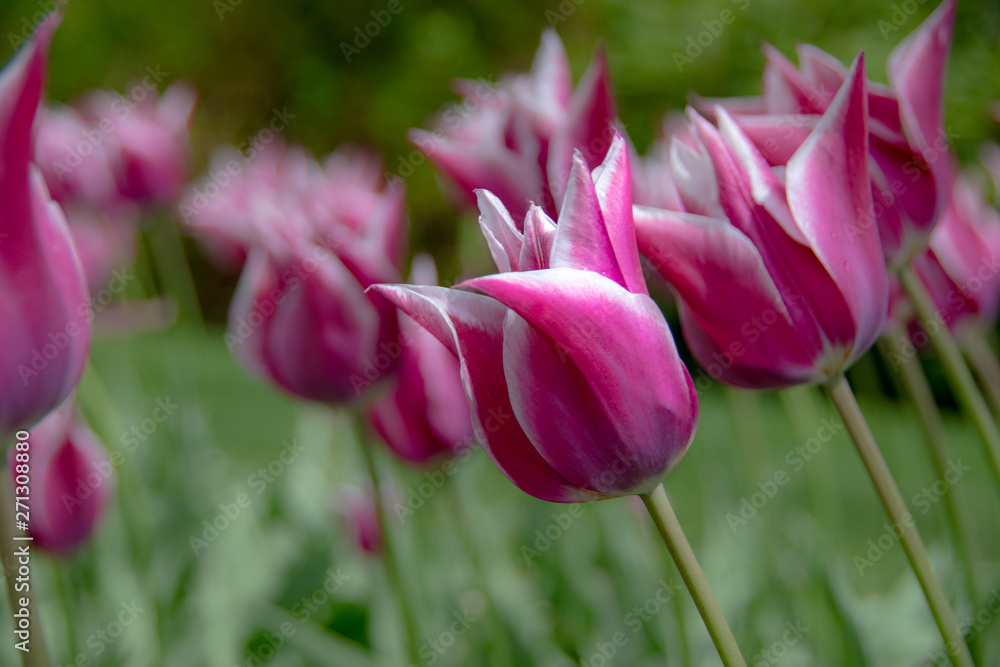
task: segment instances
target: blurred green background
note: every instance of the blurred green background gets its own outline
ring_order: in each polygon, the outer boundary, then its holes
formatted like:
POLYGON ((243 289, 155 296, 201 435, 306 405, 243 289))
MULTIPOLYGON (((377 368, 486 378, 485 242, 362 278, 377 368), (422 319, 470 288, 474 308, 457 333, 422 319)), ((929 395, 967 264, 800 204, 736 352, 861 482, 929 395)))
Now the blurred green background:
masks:
MULTIPOLYGON (((377 562, 359 554, 334 516, 332 490, 337 482, 358 483, 360 470, 349 416, 292 401, 237 367, 222 341, 226 305, 237 278, 216 274, 190 240, 183 241, 204 319, 185 305, 189 279, 169 220, 161 214, 148 228, 127 298, 173 293, 182 303, 181 322, 168 330, 97 341, 79 395, 84 414, 111 450, 123 450, 116 502, 95 538, 72 562, 35 555, 46 637, 57 665, 355 666, 403 664, 394 604, 377 562), (274 460, 284 442, 295 438, 306 450, 203 550, 190 544, 237 494, 248 491, 250 474, 274 460), (122 440, 131 427, 150 416, 159 398, 179 406, 134 452, 122 440), (143 609, 127 627, 114 627, 125 604, 143 609)), ((197 172, 218 144, 238 144, 267 124, 275 107, 295 115, 283 136, 321 155, 348 141, 382 150, 390 172, 411 155, 405 129, 429 125, 440 106, 458 100, 449 90, 455 77, 490 78, 529 68, 542 29, 553 22, 580 77, 597 43, 606 47, 622 120, 641 151, 653 140, 664 111, 682 108, 688 91, 720 96, 758 93, 764 40, 791 55, 797 42, 814 43, 846 61, 865 49, 870 77, 882 81, 888 52, 933 9, 934 3, 770 0, 515 2, 402 0, 403 10, 348 64, 341 47, 388 2, 178 0, 172 3, 72 0, 52 46, 50 99, 67 102, 94 86, 124 90, 151 66, 195 84, 201 94, 192 132, 197 172), (672 56, 726 8, 737 18, 681 73, 672 56)), ((855 564, 884 533, 882 510, 847 437, 841 432, 799 471, 788 461, 834 411, 812 391, 795 395, 791 410, 775 395, 752 397, 714 385, 702 393, 702 422, 694 446, 666 484, 750 665, 928 665, 939 639, 898 544, 861 573, 855 564), (781 470, 791 478, 745 526, 726 519, 781 470)), ((478 619, 444 653, 431 649, 425 665, 718 665, 702 623, 684 590, 636 625, 629 617, 678 577, 644 515, 626 499, 590 505, 564 529, 568 508, 536 501, 513 488, 478 452, 397 530, 409 589, 421 608, 421 635, 427 642, 442 637, 456 611, 478 619), (600 650, 620 630, 629 641, 608 661, 600 650), (560 535, 543 549, 545 531, 560 535)), ((981 551, 983 600, 967 600, 947 541, 939 501, 914 512, 960 620, 983 609, 1000 585, 1000 512, 974 433, 948 410, 954 456, 973 468, 950 489, 971 519, 981 551)), ((994 0, 961 0, 947 90, 947 114, 963 159, 974 159, 980 140, 1000 137, 988 111, 1000 94, 1000 8, 994 0)), ((886 368, 870 355, 850 375, 908 501, 937 481, 914 420, 893 390, 886 368)), ((454 212, 427 163, 407 179, 412 251, 428 249, 442 262, 446 281, 483 257, 473 216, 454 212)), ((47 3, 6 0, 0 6, 1 49, 12 55, 11 42, 47 3)), ((429 478, 380 456, 402 499, 429 478)), ((1000 625, 992 612, 981 630, 996 665, 1000 625)), ((16 664, 11 641, 0 642, 0 664, 16 664)), ((0 615, 0 637, 10 637, 9 620, 0 615)))

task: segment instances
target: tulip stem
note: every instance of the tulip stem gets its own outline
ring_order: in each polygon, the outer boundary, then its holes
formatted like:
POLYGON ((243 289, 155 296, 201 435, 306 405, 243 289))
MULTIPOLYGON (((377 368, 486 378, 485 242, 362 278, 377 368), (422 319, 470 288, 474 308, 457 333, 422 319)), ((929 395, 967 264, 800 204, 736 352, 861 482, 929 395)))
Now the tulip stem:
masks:
POLYGON ((417 651, 419 634, 412 604, 401 573, 398 556, 393 544, 395 537, 389 533, 386 512, 379 484, 379 477, 371 446, 362 419, 357 416, 357 441, 365 463, 372 487, 379 531, 382 537, 383 551, 381 559, 391 586, 395 589, 404 626, 407 642, 407 649, 412 664, 422 664, 417 651))
POLYGON ((908 509, 845 377, 841 375, 826 385, 827 392, 839 412, 852 438, 886 511, 893 522, 893 529, 897 534, 925 596, 945 644, 945 649, 956 667, 975 667, 968 648, 959 630, 956 619, 942 588, 933 571, 926 549, 908 509))
MULTIPOLYGON (((900 327, 890 327, 885 331, 879 347, 889 367, 898 371, 901 386, 914 408, 928 446, 938 479, 946 481, 950 463, 947 436, 940 411, 936 403, 928 380, 918 359, 904 359, 902 341, 906 339, 906 332, 900 327)), ((942 499, 945 512, 952 531, 954 546, 964 567, 970 603, 974 606, 979 594, 975 580, 974 561, 972 557, 974 551, 972 542, 969 538, 970 533, 964 519, 967 515, 959 510, 958 500, 953 492, 948 492, 942 499)))
POLYGON ((994 478, 1000 487, 1000 432, 962 356, 959 346, 943 321, 943 317, 937 310, 927 289, 911 267, 907 266, 900 270, 900 279, 918 315, 923 322, 935 322, 938 326, 936 332, 929 337, 935 350, 939 356, 952 389, 963 409, 972 419, 982 439, 994 478))
POLYGON ((970 327, 962 337, 962 346, 973 372, 978 376, 986 397, 992 405, 994 415, 1000 415, 1000 363, 982 331, 977 327, 970 327))
MULTIPOLYGON (((43 637, 40 617, 34 591, 35 586, 29 573, 27 590, 16 590, 20 563, 16 550, 25 545, 34 556, 33 543, 29 540, 19 540, 26 534, 15 526, 15 507, 10 473, 5 464, 0 470, 0 549, 7 590, 7 597, 14 625, 17 626, 16 614, 22 613, 22 607, 27 607, 30 626, 30 636, 29 651, 20 651, 22 667, 49 667, 50 664, 43 637), (21 599, 27 600, 27 605, 19 605, 21 599)), ((5 442, 11 441, 6 437, 5 442)))
POLYGON ((664 541, 700 613, 722 661, 726 667, 745 667, 745 663, 732 632, 685 535, 662 484, 660 484, 649 494, 640 495, 664 541))

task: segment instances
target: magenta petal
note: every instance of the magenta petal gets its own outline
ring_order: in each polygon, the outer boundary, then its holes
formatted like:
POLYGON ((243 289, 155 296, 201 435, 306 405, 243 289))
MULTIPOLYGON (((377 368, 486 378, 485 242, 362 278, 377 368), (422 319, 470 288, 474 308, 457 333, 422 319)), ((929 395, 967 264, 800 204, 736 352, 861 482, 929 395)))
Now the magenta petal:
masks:
MULTIPOLYGON (((888 66, 889 82, 898 95, 900 116, 907 135, 912 145, 922 152, 930 148, 943 132, 943 94, 948 55, 950 50, 955 17, 956 0, 945 0, 923 23, 890 53, 888 66)), ((943 184, 938 191, 944 193, 950 184, 943 184)))
POLYGON ((484 292, 509 306, 515 312, 508 315, 504 328, 504 365, 514 412, 529 438, 549 463, 575 485, 606 495, 649 492, 677 463, 693 437, 697 416, 697 401, 690 378, 677 355, 672 335, 656 304, 647 295, 635 294, 592 272, 566 268, 488 276, 464 282, 461 286, 484 292), (612 467, 620 461, 620 470, 612 467))
POLYGON ((636 246, 632 213, 632 181, 629 166, 628 146, 619 133, 615 131, 612 143, 604 162, 593 171, 593 179, 603 218, 616 260, 628 290, 638 294, 648 294, 643 275, 636 246))
POLYGON ((547 173, 550 189, 557 205, 563 201, 574 160, 574 151, 580 151, 588 168, 593 169, 602 162, 614 137, 613 123, 616 116, 615 104, 610 82, 606 54, 599 49, 573 95, 566 121, 552 137, 548 156, 547 173))
POLYGON ((637 238, 641 251, 677 292, 689 312, 690 318, 712 343, 699 348, 709 352, 697 359, 706 368, 720 361, 710 354, 718 349, 732 356, 738 366, 749 371, 751 378, 766 373, 765 379, 738 381, 741 386, 765 387, 799 383, 815 376, 813 362, 822 350, 816 343, 807 348, 797 329, 797 322, 805 315, 794 301, 788 306, 766 269, 760 254, 748 238, 727 222, 687 214, 636 207, 634 213, 637 238), (775 382, 774 377, 781 377, 785 382, 775 382))
POLYGON ((782 53, 769 44, 765 43, 761 46, 767 60, 763 76, 763 94, 769 114, 809 114, 822 113, 824 101, 812 85, 782 53))
POLYGON ((859 55, 852 68, 849 77, 814 132, 789 163, 787 173, 788 202, 795 218, 817 256, 835 280, 850 309, 856 331, 851 358, 856 359, 877 339, 887 312, 888 288, 885 264, 874 216, 868 162, 867 100, 863 55, 859 55))
POLYGON ((684 142, 673 138, 670 147, 670 158, 672 175, 684 210, 689 213, 709 217, 724 217, 719 199, 718 186, 711 160, 708 156, 694 149, 684 142))
POLYGON ((477 201, 480 212, 479 221, 481 229, 486 240, 498 271, 503 272, 519 270, 519 262, 523 241, 523 237, 504 205, 495 195, 487 190, 476 190, 477 201))
POLYGON ((573 167, 565 197, 562 205, 553 246, 550 264, 552 268, 574 268, 596 272, 626 287, 626 283, 618 264, 591 174, 581 155, 577 154, 574 158, 573 167))
POLYGON ((830 54, 815 46, 808 44, 798 44, 797 49, 801 70, 804 77, 812 86, 824 103, 829 103, 841 86, 847 74, 847 70, 840 61, 830 54))
POLYGON ((780 116, 762 115, 733 117, 739 126, 754 144, 770 165, 785 165, 792 156, 818 124, 820 116, 812 114, 785 114, 780 116))
POLYGON ((537 129, 547 137, 557 128, 558 121, 570 103, 573 90, 571 69, 564 45, 554 29, 548 28, 543 31, 540 45, 535 55, 531 70, 530 81, 532 88, 531 95, 525 95, 521 102, 531 101, 537 107, 533 110, 546 120, 546 126, 537 129))
POLYGON ((530 442, 514 416, 503 368, 503 321, 508 309, 496 300, 484 296, 447 288, 395 285, 377 285, 372 287, 423 326, 457 355, 461 364, 461 372, 472 414, 473 429, 477 438, 499 469, 517 486, 530 495, 554 502, 578 502, 597 499, 594 495, 573 487, 546 462, 530 442))
POLYGON ((519 261, 520 270, 525 271, 549 268, 550 259, 556 233, 556 225, 540 206, 531 206, 524 220, 524 240, 519 261))

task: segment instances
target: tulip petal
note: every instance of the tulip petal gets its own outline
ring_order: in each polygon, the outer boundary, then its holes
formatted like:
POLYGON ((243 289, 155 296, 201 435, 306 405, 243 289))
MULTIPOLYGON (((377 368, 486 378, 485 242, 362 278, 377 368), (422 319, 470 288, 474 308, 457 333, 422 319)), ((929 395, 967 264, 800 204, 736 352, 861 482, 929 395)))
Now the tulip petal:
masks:
MULTIPOLYGON (((695 323, 711 343, 699 346, 707 354, 696 357, 705 368, 718 362, 710 353, 717 350, 733 357, 738 367, 748 370, 749 379, 736 382, 742 386, 760 387, 775 386, 772 380, 753 380, 762 374, 787 378, 807 378, 814 373, 812 363, 821 350, 817 344, 808 347, 797 331, 796 322, 805 316, 794 299, 788 303, 767 271, 761 255, 747 236, 724 220, 715 220, 689 214, 635 207, 634 216, 640 250, 678 293, 689 315, 688 323, 695 323)), ((685 339, 690 326, 685 326, 685 339)))
POLYGON ((480 212, 479 223, 495 263, 500 272, 517 271, 523 242, 523 235, 518 229, 503 203, 492 193, 487 190, 478 189, 476 193, 477 201, 480 212))
POLYGON ((852 67, 850 74, 817 128, 788 164, 786 182, 789 206, 795 218, 817 256, 835 280, 850 309, 856 331, 851 358, 859 357, 876 340, 886 316, 888 290, 885 264, 874 216, 868 161, 867 98, 863 55, 859 55, 852 67))
POLYGON ((533 206, 529 208, 524 224, 524 239, 519 260, 520 270, 525 271, 549 268, 549 264, 557 228, 555 223, 548 216, 540 206, 533 206))
POLYGON ((622 274, 602 211, 590 170, 580 154, 575 154, 573 162, 573 167, 558 222, 552 250, 550 266, 554 268, 574 268, 596 272, 626 287, 626 282, 622 274))
POLYGON ((514 416, 503 368, 503 321, 508 310, 502 304, 488 297, 447 288, 395 285, 375 285, 372 289, 379 292, 429 331, 459 358, 463 380, 472 415, 473 430, 477 438, 499 469, 517 486, 530 495, 554 502, 579 502, 597 499, 594 495, 573 487, 546 462, 530 442, 514 416))
POLYGON ((823 111, 823 99, 816 89, 782 53, 769 44, 763 43, 762 48, 767 61, 763 76, 763 95, 769 114, 817 114, 823 111))
POLYGON ((768 115, 746 116, 733 116, 735 121, 754 144, 770 165, 785 165, 792 156, 818 124, 821 117, 817 115, 797 114, 785 114, 778 116, 768 115))
POLYGON ((710 158, 702 152, 695 150, 682 141, 672 138, 670 148, 671 170, 683 208, 686 212, 707 217, 724 217, 719 200, 718 186, 710 158))
POLYGON ((807 44, 800 44, 795 48, 799 57, 800 68, 804 77, 811 85, 825 105, 831 101, 847 76, 847 70, 840 61, 830 54, 813 45, 807 44))
POLYGON ((629 166, 628 149, 626 143, 619 133, 615 130, 615 137, 604 162, 594 170, 592 175, 608 237, 611 243, 616 260, 628 290, 638 294, 648 294, 642 272, 635 240, 634 227, 632 219, 632 181, 629 166))
POLYGON ((630 293, 620 285, 590 271, 561 268, 481 277, 464 282, 460 287, 481 291, 512 308, 504 327, 504 366, 514 413, 530 439, 549 463, 575 485, 606 495, 649 492, 677 462, 693 437, 698 403, 689 377, 678 357, 670 330, 655 303, 647 295, 630 293))

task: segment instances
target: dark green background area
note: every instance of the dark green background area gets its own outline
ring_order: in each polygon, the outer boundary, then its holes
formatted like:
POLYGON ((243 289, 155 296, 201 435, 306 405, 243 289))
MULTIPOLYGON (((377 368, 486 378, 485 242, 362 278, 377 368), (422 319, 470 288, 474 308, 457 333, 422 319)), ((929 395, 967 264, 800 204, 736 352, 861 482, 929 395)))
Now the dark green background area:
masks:
MULTIPOLYGON (((792 56, 796 42, 814 43, 848 63, 861 48, 867 52, 869 76, 882 81, 888 52, 936 6, 934 0, 887 3, 852 0, 713 0, 690 2, 653 0, 465 1, 399 0, 402 8, 348 64, 342 44, 354 45, 357 32, 388 6, 388 0, 368 3, 295 0, 284 2, 189 0, 161 3, 126 0, 70 0, 53 47, 50 89, 53 100, 68 101, 93 86, 124 89, 150 66, 159 65, 170 77, 192 80, 201 92, 193 136, 199 169, 217 144, 238 144, 265 127, 275 106, 296 115, 284 135, 321 155, 348 141, 370 145, 382 151, 392 172, 414 151, 405 138, 406 128, 428 126, 439 107, 456 100, 450 84, 457 77, 496 79, 507 72, 528 69, 543 28, 553 23, 566 44, 577 78, 582 74, 597 43, 606 47, 622 120, 641 150, 651 142, 664 111, 683 108, 689 91, 716 96, 757 94, 763 61, 759 46, 765 40, 792 56), (736 18, 681 72, 672 54, 685 52, 690 43, 728 8, 736 18)), ((955 44, 947 90, 947 118, 958 135, 957 150, 971 160, 981 139, 999 134, 989 117, 989 102, 1000 97, 1000 6, 993 0, 963 0, 959 5, 955 44)), ((455 214, 439 193, 433 170, 424 163, 408 181, 414 246, 444 252, 446 265, 456 238, 455 214)), ((18 33, 49 1, 13 0, 0 5, 1 48, 11 54, 9 32, 18 33)))

